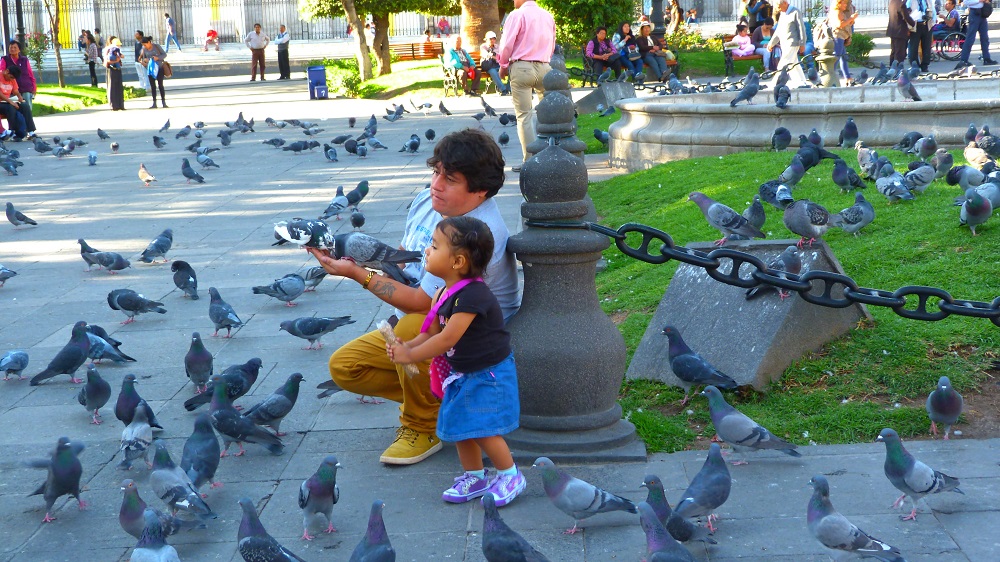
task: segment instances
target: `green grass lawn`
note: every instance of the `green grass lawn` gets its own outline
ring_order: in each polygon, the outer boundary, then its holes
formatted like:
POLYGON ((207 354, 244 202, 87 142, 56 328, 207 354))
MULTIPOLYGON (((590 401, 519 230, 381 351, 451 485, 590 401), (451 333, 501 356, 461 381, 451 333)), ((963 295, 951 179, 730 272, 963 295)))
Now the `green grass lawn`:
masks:
MULTIPOLYGON (((57 85, 45 84, 38 84, 36 96, 32 102, 34 115, 46 115, 81 109, 108 103, 106 91, 103 87, 80 86, 72 85, 61 88, 57 85)), ((143 96, 147 93, 143 89, 126 86, 124 90, 124 99, 130 99, 143 96)))
MULTIPOLYGON (((873 321, 794 363, 764 395, 744 388, 726 398, 771 431, 801 444, 871 441, 883 427, 893 426, 904 438, 925 435, 930 430, 923 403, 940 375, 947 375, 968 401, 996 381, 985 370, 1000 341, 1000 329, 987 320, 952 317, 936 323, 903 319, 884 307, 871 307, 873 321)), ((991 302, 997 295, 995 261, 1000 249, 1000 218, 986 223, 977 237, 958 225, 958 208, 950 205, 961 190, 938 179, 918 200, 889 206, 873 185, 864 191, 876 210, 876 219, 856 238, 833 228, 824 236, 847 273, 862 286, 893 290, 906 285, 928 285, 943 288, 957 298, 991 302)), ((763 182, 780 175, 793 153, 750 152, 741 154, 681 161, 591 185, 590 191, 602 224, 616 228, 627 222, 641 222, 668 232, 678 245, 719 238, 719 232, 708 225, 695 204, 686 201, 689 191, 701 191, 741 213, 763 182)), ((684 409, 677 405, 683 394, 681 389, 647 381, 624 381, 619 401, 651 451, 672 451, 691 447, 714 434, 705 399, 696 395, 684 409)), ((612 247, 604 253, 609 267, 596 278, 603 309, 617 321, 632 357, 677 265, 651 265, 625 257, 612 247)), ((809 172, 796 189, 796 197, 813 199, 834 212, 853 204, 853 195, 842 195, 831 179, 832 161, 826 160, 809 172)), ((763 229, 770 239, 799 238, 786 229, 777 210, 767 205, 767 221, 763 229)), ((885 149, 885 155, 904 169, 909 156, 885 149)), ((856 168, 856 152, 837 149, 837 153, 856 168)), ((956 150, 956 165, 965 160, 956 150)), ((588 136, 581 124, 581 139, 588 136)))

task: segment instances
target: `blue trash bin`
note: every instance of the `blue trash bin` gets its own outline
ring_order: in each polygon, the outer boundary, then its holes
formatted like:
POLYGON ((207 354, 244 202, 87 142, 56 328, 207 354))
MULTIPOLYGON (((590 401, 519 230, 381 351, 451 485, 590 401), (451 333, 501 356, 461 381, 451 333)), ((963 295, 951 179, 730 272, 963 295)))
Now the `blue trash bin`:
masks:
POLYGON ((328 99, 328 92, 325 66, 312 66, 307 68, 307 76, 309 85, 310 99, 328 99))

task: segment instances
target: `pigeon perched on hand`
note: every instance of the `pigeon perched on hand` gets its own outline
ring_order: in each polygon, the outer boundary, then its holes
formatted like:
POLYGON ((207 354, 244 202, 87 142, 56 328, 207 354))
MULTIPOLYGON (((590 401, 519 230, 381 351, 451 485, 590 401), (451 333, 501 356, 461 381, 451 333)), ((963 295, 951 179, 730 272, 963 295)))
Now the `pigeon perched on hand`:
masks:
POLYGON ((646 502, 641 502, 637 507, 640 518, 640 525, 646 535, 647 551, 647 559, 651 562, 663 561, 670 562, 696 562, 694 556, 676 540, 670 534, 658 518, 652 507, 646 502))
POLYGON ((737 234, 750 238, 765 238, 765 234, 748 223, 746 218, 736 212, 731 208, 708 197, 700 192, 692 192, 687 199, 696 203, 710 225, 719 230, 723 234, 723 238, 716 241, 715 245, 720 246, 726 243, 730 236, 737 234))
POLYGON ((284 384, 263 400, 243 412, 243 416, 249 419, 255 424, 261 426, 267 426, 273 429, 277 437, 286 436, 280 430, 280 425, 282 421, 290 412, 296 403, 300 385, 303 378, 302 373, 292 373, 284 384))
POLYGON ((35 468, 43 468, 48 470, 47 479, 30 495, 42 495, 46 503, 46 514, 41 522, 48 523, 56 520, 51 514, 55 501, 63 495, 72 495, 78 502, 79 509, 83 510, 88 506, 80 497, 80 480, 82 473, 82 466, 77 456, 84 448, 84 444, 79 442, 72 442, 66 437, 60 437, 53 453, 49 459, 32 460, 27 462, 28 466, 35 468))
POLYGON ((305 290, 305 281, 300 275, 292 273, 276 280, 271 285, 265 286, 258 286, 252 287, 253 294, 263 294, 277 299, 285 303, 287 307, 297 306, 293 301, 297 298, 302 295, 305 290))
POLYGON ((141 397, 135 389, 136 377, 134 374, 128 374, 123 378, 120 392, 115 405, 115 415, 124 425, 128 426, 133 420, 136 414, 136 410, 140 408, 143 410, 150 426, 160 429, 163 429, 156 418, 155 414, 152 409, 141 397))
POLYGON ((151 469, 148 459, 149 448, 153 440, 152 428, 146 415, 148 406, 144 400, 140 400, 135 410, 132 421, 126 426, 122 433, 119 452, 123 454, 123 459, 116 468, 120 470, 130 470, 134 460, 142 458, 151 469))
POLYGON ((243 498, 238 501, 243 513, 238 532, 238 550, 243 557, 245 561, 252 562, 262 561, 271 562, 305 562, 304 560, 290 551, 267 533, 259 518, 253 503, 249 498, 243 498))
POLYGON ((937 424, 941 423, 944 427, 943 439, 948 440, 952 426, 957 422, 963 410, 964 402, 962 395, 956 392, 947 376, 941 376, 938 381, 936 389, 929 394, 926 403, 926 410, 931 421, 931 432, 936 437, 938 433, 937 424))
POLYGON ((511 562, 517 560, 528 562, 548 562, 548 558, 538 551, 521 536, 510 528, 499 515, 494 496, 486 493, 482 500, 484 511, 482 538, 482 551, 487 562, 511 562))
POLYGON ((186 440, 182 453, 180 467, 190 479, 196 490, 201 488, 205 483, 211 482, 210 488, 223 487, 222 483, 213 480, 220 463, 221 449, 219 442, 211 423, 210 414, 203 412, 196 417, 192 434, 186 440))
POLYGON ((635 504, 630 500, 614 495, 587 482, 576 478, 556 467, 552 461, 545 457, 539 457, 533 464, 534 468, 539 468, 542 474, 543 485, 546 495, 556 507, 574 519, 574 526, 564 534, 576 534, 579 521, 597 514, 615 511, 637 512, 635 504))
POLYGON ((726 502, 730 494, 732 480, 727 466, 723 458, 720 446, 716 443, 711 443, 706 460, 699 472, 693 477, 689 485, 678 501, 675 507, 675 513, 684 518, 706 517, 708 530, 714 533, 713 521, 718 519, 714 511, 726 502))
POLYGON ((886 459, 884 465, 885 475, 894 486, 903 493, 890 507, 897 508, 902 504, 905 498, 909 497, 912 507, 910 514, 901 517, 902 520, 916 520, 916 503, 925 496, 942 492, 952 491, 965 495, 958 487, 960 483, 958 479, 935 470, 915 458, 905 449, 897 432, 890 428, 884 428, 875 440, 886 443, 886 459))
POLYGON ((11 202, 6 202, 6 216, 9 222, 16 227, 23 225, 33 225, 37 226, 38 223, 25 215, 14 207, 11 202))
POLYGON ((328 455, 324 459, 315 473, 300 484, 298 499, 298 506, 302 509, 304 530, 302 539, 311 541, 314 537, 308 533, 318 515, 324 515, 327 525, 325 532, 329 533, 337 532, 332 523, 332 511, 340 496, 340 491, 336 481, 337 468, 341 466, 335 455, 328 455))
POLYGON ((155 257, 162 257, 165 264, 168 260, 166 258, 166 254, 170 249, 172 245, 173 237, 172 229, 166 229, 150 242, 146 249, 143 251, 139 260, 145 263, 152 263, 155 257))
MULTIPOLYGON (((772 434, 765 428, 727 403, 720 391, 716 387, 709 385, 700 393, 708 398, 710 414, 717 433, 720 439, 732 446, 735 452, 741 455, 742 459, 733 463, 734 465, 747 464, 745 453, 751 451, 770 449, 778 450, 790 456, 797 457, 802 455, 796 451, 797 445, 785 441, 772 434)), ((680 504, 677 509, 681 511, 680 504)))
POLYGON ((648 492, 645 502, 651 507, 657 520, 663 525, 673 538, 680 542, 698 541, 710 544, 717 544, 716 540, 710 536, 710 531, 704 527, 697 526, 671 509, 666 497, 662 482, 657 475, 645 475, 644 481, 640 486, 647 488, 648 492))
POLYGON ((26 378, 21 374, 27 366, 29 362, 29 356, 27 352, 19 350, 14 350, 6 353, 0 360, 0 371, 4 372, 4 381, 9 380, 11 375, 17 375, 19 380, 23 380, 26 378))
POLYGON ((906 562, 898 549, 868 535, 835 510, 830 500, 830 491, 827 479, 821 475, 816 475, 809 482, 814 490, 807 507, 807 521, 810 532, 829 552, 832 559, 842 559, 845 553, 861 558, 874 558, 887 562, 906 562))
POLYGON ((155 440, 154 444, 155 452, 153 462, 153 469, 149 476, 149 484, 151 489, 171 510, 175 514, 180 511, 200 520, 213 519, 218 517, 201 497, 197 489, 184 471, 174 464, 163 440, 155 440))
POLYGON ((229 304, 222 299, 218 290, 214 287, 210 287, 209 291, 210 295, 210 301, 209 316, 215 327, 215 331, 211 337, 217 337, 219 330, 223 328, 227 329, 227 334, 224 338, 232 338, 231 329, 241 327, 243 323, 229 304))
POLYGON ((69 342, 58 352, 45 369, 30 380, 30 386, 36 386, 43 381, 61 374, 70 375, 72 383, 84 382, 75 377, 75 372, 86 361, 90 346, 89 340, 87 336, 85 321, 78 321, 73 326, 69 342))
POLYGON ((735 389, 738 385, 732 378, 718 370, 702 357, 687 346, 676 327, 669 325, 664 326, 661 333, 668 337, 668 353, 671 371, 676 375, 685 393, 681 406, 685 405, 689 399, 690 386, 712 384, 724 389, 735 389))
POLYGON ((143 313, 155 312, 164 315, 167 311, 163 307, 163 303, 147 299, 140 294, 130 289, 116 289, 108 293, 107 301, 111 309, 122 311, 128 318, 121 324, 129 324, 135 321, 136 316, 143 313))
POLYGON ((308 340, 310 345, 302 349, 322 349, 321 339, 323 335, 331 332, 341 326, 355 323, 349 315, 341 317, 304 317, 293 320, 282 321, 278 330, 283 330, 294 336, 308 340))

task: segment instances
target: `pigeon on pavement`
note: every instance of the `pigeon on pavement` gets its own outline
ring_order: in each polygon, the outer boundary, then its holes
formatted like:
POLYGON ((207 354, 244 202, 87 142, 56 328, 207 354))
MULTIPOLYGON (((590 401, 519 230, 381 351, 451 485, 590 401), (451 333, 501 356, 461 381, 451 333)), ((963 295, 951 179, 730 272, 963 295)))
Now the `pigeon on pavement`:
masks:
POLYGON ((206 154, 198 154, 196 157, 197 162, 204 168, 221 168, 211 157, 206 154))
POLYGON ((142 458, 151 469, 148 458, 149 450, 153 440, 152 428, 146 415, 148 406, 144 400, 140 400, 137 406, 132 420, 125 428, 122 433, 119 452, 123 453, 123 460, 117 465, 119 470, 130 470, 134 460, 142 458))
POLYGON ((161 149, 168 144, 162 137, 154 135, 153 138, 153 143, 156 149, 161 149))
POLYGON ((302 540, 312 540, 314 536, 309 535, 309 529, 314 526, 314 522, 318 515, 324 515, 327 525, 325 532, 329 533, 337 532, 332 523, 332 511, 340 496, 340 491, 336 481, 337 468, 341 466, 335 455, 328 455, 322 462, 316 472, 300 485, 298 500, 298 505, 302 509, 304 530, 302 540))
POLYGON ((564 534, 576 534, 579 521, 597 514, 615 511, 625 511, 636 514, 636 506, 632 501, 610 493, 582 480, 576 478, 555 466, 551 460, 545 457, 538 457, 532 466, 541 470, 544 490, 550 501, 559 509, 574 519, 574 526, 564 534))
POLYGON ((843 209, 836 216, 840 218, 831 222, 833 226, 841 228, 845 232, 857 236, 860 230, 872 222, 875 217, 875 211, 873 206, 864 197, 863 193, 857 192, 855 195, 855 203, 850 207, 843 209))
POLYGON ((131 267, 130 262, 118 253, 112 252, 94 252, 90 254, 90 258, 101 267, 103 267, 110 274, 117 274, 118 271, 131 267))
POLYGON ((244 417, 234 408, 230 399, 227 395, 227 388, 221 375, 213 375, 212 379, 213 385, 210 409, 210 414, 213 427, 222 437, 224 447, 220 456, 227 456, 228 449, 233 442, 237 443, 240 449, 234 456, 242 456, 245 452, 243 442, 260 444, 268 449, 273 455, 280 455, 283 451, 283 446, 279 438, 254 424, 249 418, 244 417))
POLYGON ((830 493, 828 481, 823 475, 816 475, 809 481, 814 490, 807 507, 807 521, 810 532, 830 553, 831 558, 836 560, 854 557, 863 558, 874 558, 887 562, 906 562, 898 549, 868 535, 852 523, 835 509, 830 500, 830 493))
POLYGON ((123 495, 121 506, 119 512, 119 523, 123 530, 137 539, 141 537, 142 532, 146 525, 144 513, 153 513, 159 520, 165 535, 175 534, 183 528, 192 527, 191 522, 185 521, 154 508, 149 507, 139 494, 137 484, 131 479, 124 479, 121 484, 123 495))
POLYGON ((366 219, 365 215, 359 210, 355 209, 352 213, 350 217, 350 221, 353 228, 358 231, 362 228, 365 223, 366 219))
POLYGON ((4 372, 4 381, 9 380, 11 375, 17 375, 19 380, 24 380, 25 378, 22 374, 23 370, 27 367, 29 360, 29 356, 27 352, 20 350, 13 350, 6 353, 0 360, 0 371, 4 372))
POLYGON ((352 553, 349 562, 395 562, 396 554, 389 540, 382 515, 385 505, 380 499, 373 500, 365 536, 361 540, 352 553))
POLYGON ((943 439, 948 440, 952 425, 956 423, 963 411, 964 401, 962 395, 955 391, 948 376, 941 376, 937 384, 937 388, 929 394, 926 403, 926 410, 931 422, 931 431, 934 436, 938 435, 937 424, 940 423, 944 425, 944 432, 943 439))
POLYGON ((342 317, 304 317, 293 320, 286 321, 282 321, 278 330, 283 330, 292 335, 309 341, 309 346, 302 349, 322 349, 321 339, 324 334, 329 333, 341 326, 354 323, 350 316, 342 317))
POLYGON ((668 353, 671 371, 676 375, 685 392, 681 405, 685 405, 689 399, 690 386, 713 384, 720 388, 734 389, 738 386, 735 380, 718 370, 702 357, 687 346, 677 328, 669 324, 664 326, 661 333, 668 338, 668 353))
POLYGON ((259 518, 253 503, 249 498, 243 498, 238 501, 243 513, 238 532, 238 550, 246 562, 306 562, 302 559, 283 546, 275 539, 267 533, 259 518))
POLYGON ((243 416, 249 419, 255 424, 261 426, 267 426, 273 429, 278 437, 288 435, 280 431, 280 425, 282 421, 291 411, 296 403, 300 385, 303 378, 301 372, 290 375, 284 384, 263 400, 243 412, 243 416))
POLYGON ((166 543, 165 537, 168 533, 164 530, 161 518, 152 510, 144 510, 143 518, 145 523, 139 539, 130 557, 129 562, 181 562, 175 547, 166 543))
POLYGON ((101 377, 93 363, 88 366, 86 383, 80 390, 77 397, 79 402, 88 412, 92 412, 92 424, 98 425, 101 424, 99 409, 107 404, 110 398, 111 392, 110 384, 101 377))
POLYGON ((151 182, 157 181, 156 177, 149 173, 143 163, 140 163, 140 167, 138 173, 139 180, 143 182, 146 187, 149 187, 151 182))
POLYGON ((647 561, 652 562, 695 562, 693 555, 671 536, 668 531, 659 520, 653 508, 646 502, 641 502, 637 507, 640 518, 640 524, 646 536, 647 548, 647 561))
POLYGON ((222 482, 215 482, 214 477, 220 463, 221 447, 211 423, 211 419, 208 413, 203 412, 196 417, 193 431, 186 441, 182 453, 180 467, 186 474, 196 489, 200 489, 206 482, 211 482, 211 489, 223 486, 222 482))
POLYGON ((38 223, 25 215, 13 206, 12 202, 6 202, 6 216, 9 222, 16 227, 27 224, 28 225, 37 225, 38 223))
POLYGON ((548 558, 538 551, 520 535, 507 526, 499 514, 493 494, 486 494, 483 498, 484 514, 482 538, 482 551, 487 562, 548 562, 548 558))
POLYGON ((151 408, 141 397, 135 389, 136 377, 134 374, 128 374, 123 379, 120 392, 115 405, 115 417, 127 426, 133 421, 136 410, 141 407, 144 411, 150 426, 156 428, 163 429, 151 408))
POLYGON ((145 263, 152 263, 154 258, 161 257, 165 264, 167 261, 166 254, 171 248, 173 240, 173 234, 172 229, 168 228, 162 232, 148 244, 147 248, 143 251, 139 260, 145 263))
POLYGON ((80 480, 82 473, 82 466, 77 456, 84 448, 84 444, 79 442, 72 442, 66 437, 60 437, 55 449, 50 458, 46 459, 28 461, 28 466, 35 468, 43 468, 48 470, 47 478, 31 495, 42 495, 46 503, 46 514, 41 522, 46 523, 53 522, 56 518, 51 515, 53 505, 58 498, 64 495, 72 495, 78 502, 79 509, 83 510, 88 506, 80 497, 80 480))
POLYGON ((800 249, 806 242, 810 245, 822 236, 831 225, 839 221, 839 217, 831 214, 821 205, 807 199, 800 199, 793 202, 785 208, 783 215, 783 223, 791 231, 801 237, 797 244, 800 249))
POLYGON ((791 89, 786 85, 777 86, 774 91, 775 107, 782 109, 787 108, 791 95, 791 89))
POLYGON ((140 294, 130 289, 116 289, 108 293, 107 302, 112 309, 121 311, 129 318, 121 324, 129 324, 135 321, 136 316, 143 313, 155 312, 164 315, 167 311, 163 307, 163 303, 147 299, 140 294))
POLYGON ((168 119, 165 123, 159 130, 160 133, 167 131, 170 127, 170 120, 168 119))
POLYGON ((200 184, 204 183, 204 177, 192 168, 187 158, 183 158, 182 161, 181 171, 183 175, 187 178, 187 183, 189 184, 191 180, 195 180, 196 182, 200 184))
POLYGON ((708 197, 700 192, 692 192, 687 199, 696 203, 710 225, 719 230, 724 237, 714 243, 718 246, 723 245, 731 235, 736 234, 750 238, 765 238, 764 233, 750 225, 746 218, 739 214, 731 208, 708 197))
POLYGON ((641 486, 647 488, 648 492, 645 502, 651 506, 657 519, 667 530, 673 538, 680 542, 698 541, 713 544, 717 544, 716 540, 710 536, 710 531, 705 527, 697 526, 671 509, 666 497, 662 482, 658 476, 650 474, 645 477, 641 486))
POLYGON ((305 292, 314 292, 320 283, 325 279, 328 274, 321 266, 312 266, 299 272, 299 275, 302 276, 305 282, 306 286, 305 292))
MULTIPOLYGON (((257 379, 262 365, 261 359, 254 357, 245 363, 232 365, 225 369, 221 375, 230 400, 235 400, 247 394, 257 379)), ((187 411, 193 411, 202 405, 210 403, 214 384, 210 382, 205 391, 186 400, 183 405, 187 411)))
POLYGON ((205 347, 203 343, 199 332, 193 332, 190 347, 184 359, 185 372, 187 376, 195 386, 195 394, 199 394, 207 390, 207 381, 212 376, 214 359, 211 353, 205 347))
MULTIPOLYGON (((754 77, 746 82, 744 86, 730 103, 730 107, 734 107, 741 101, 746 101, 748 104, 752 104, 752 100, 756 95, 760 89, 759 80, 754 77)), ((756 78, 756 73, 753 74, 756 78)))
POLYGON ((149 476, 149 485, 151 489, 171 510, 176 515, 180 510, 191 516, 190 519, 214 519, 218 517, 201 497, 191 480, 184 471, 174 464, 163 440, 156 440, 154 444, 155 452, 153 463, 153 469, 149 476))
POLYGON ((885 442, 886 452, 884 467, 885 474, 894 487, 903 493, 890 507, 897 508, 902 504, 905 498, 909 497, 912 507, 910 514, 901 517, 902 520, 916 520, 916 503, 927 495, 950 491, 965 494, 957 487, 961 484, 958 479, 935 470, 913 457, 904 447, 897 432, 890 428, 884 428, 875 440, 885 442))
POLYGON ((197 277, 195 271, 188 262, 181 260, 175 260, 170 267, 173 274, 173 281, 176 287, 182 291, 185 297, 189 297, 193 300, 198 300, 199 298, 197 291, 197 277))
POLYGON ((283 302, 289 307, 298 306, 292 301, 302 295, 305 290, 305 281, 300 275, 292 273, 276 280, 271 285, 265 286, 256 286, 252 288, 253 294, 263 294, 277 299, 283 302))
MULTIPOLYGON (((791 274, 798 275, 802 268, 802 262, 797 250, 796 246, 788 246, 784 251, 767 264, 769 272, 782 278, 787 279, 787 274, 791 274)), ((789 296, 789 293, 775 286, 767 284, 763 284, 749 289, 745 292, 745 299, 749 301, 759 297, 773 290, 777 291, 781 300, 789 296)))
POLYGON ((768 430, 737 410, 728 403, 717 388, 713 386, 708 386, 700 393, 708 398, 710 415, 719 438, 733 447, 734 451, 745 458, 732 464, 747 464, 745 453, 749 451, 768 449, 778 450, 790 456, 797 457, 802 455, 796 451, 797 445, 785 441, 771 434, 768 430))
POLYGON ((720 446, 716 443, 711 443, 707 457, 703 466, 691 481, 688 487, 681 496, 675 507, 675 511, 679 516, 687 518, 696 517, 706 517, 708 529, 714 533, 713 521, 718 519, 714 511, 726 502, 731 490, 731 476, 722 455, 720 446))
POLYGON ((109 359, 116 363, 135 362, 135 359, 125 354, 118 349, 118 345, 114 345, 107 341, 103 338, 89 331, 89 325, 87 336, 90 342, 90 348, 88 352, 88 357, 99 363, 104 359, 109 359))
POLYGON ((243 323, 229 304, 222 300, 220 293, 215 287, 210 287, 209 289, 211 304, 210 302, 209 316, 215 327, 215 331, 211 337, 217 337, 219 330, 223 328, 227 329, 227 334, 224 338, 232 338, 231 329, 241 327, 243 323))
POLYGON ((30 386, 36 386, 43 381, 61 374, 68 374, 72 383, 78 383, 84 380, 75 378, 75 372, 86 361, 90 346, 89 340, 87 336, 85 321, 77 321, 71 331, 71 337, 68 343, 58 352, 45 369, 30 380, 30 386))

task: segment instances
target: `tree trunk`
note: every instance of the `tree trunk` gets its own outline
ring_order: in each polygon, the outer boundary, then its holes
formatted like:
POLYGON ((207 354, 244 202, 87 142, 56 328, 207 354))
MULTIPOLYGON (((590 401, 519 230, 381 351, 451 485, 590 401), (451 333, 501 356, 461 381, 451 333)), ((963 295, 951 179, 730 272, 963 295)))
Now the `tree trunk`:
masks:
POLYGON ((388 32, 389 22, 389 13, 382 13, 380 14, 373 14, 373 21, 376 31, 373 41, 373 48, 378 65, 378 76, 391 74, 391 61, 389 45, 389 36, 388 32))
POLYGON ((461 0, 463 21, 462 35, 463 39, 463 45, 467 51, 478 51, 479 47, 484 41, 485 33, 491 30, 500 34, 500 24, 498 0, 461 0))
POLYGON ((58 0, 55 3, 55 11, 53 15, 52 4, 49 0, 44 0, 44 6, 48 15, 51 28, 51 38, 56 57, 57 71, 57 77, 60 88, 64 88, 65 84, 59 39, 59 34, 60 12, 58 0))
POLYGON ((363 81, 370 80, 373 76, 372 71, 372 67, 364 24, 360 19, 355 8, 354 0, 341 0, 347 20, 351 25, 354 30, 357 46, 356 56, 358 62, 360 78, 363 81))

